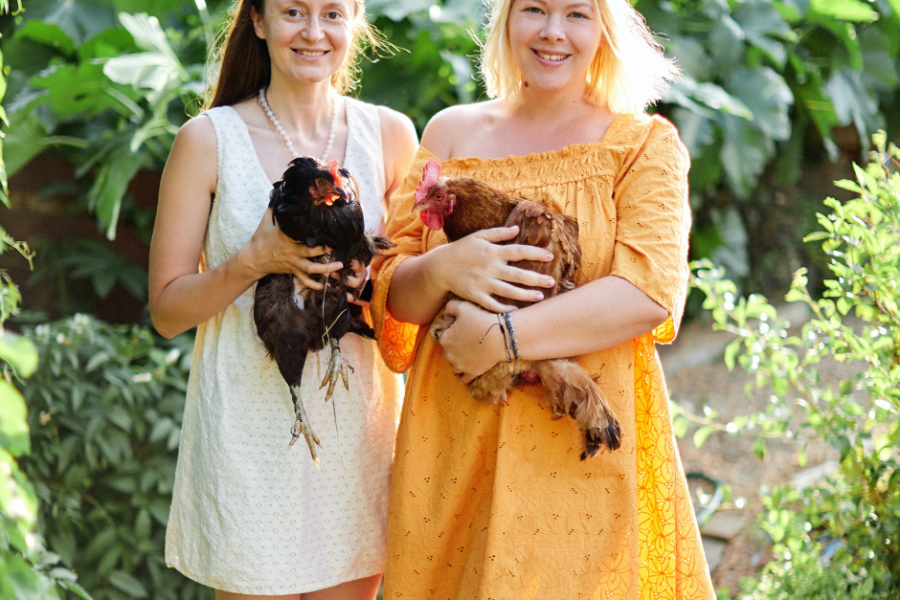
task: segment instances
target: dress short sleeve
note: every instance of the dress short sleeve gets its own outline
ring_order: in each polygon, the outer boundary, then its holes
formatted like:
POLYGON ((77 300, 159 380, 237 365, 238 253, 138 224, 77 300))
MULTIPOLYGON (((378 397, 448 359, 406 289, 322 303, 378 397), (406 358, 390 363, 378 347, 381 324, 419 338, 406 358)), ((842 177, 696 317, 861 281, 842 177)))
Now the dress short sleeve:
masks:
POLYGON ((669 312, 669 319, 653 331, 655 342, 668 343, 674 340, 683 312, 689 272, 688 263, 688 249, 691 215, 688 194, 689 155, 681 142, 673 125, 661 118, 654 118, 649 135, 627 169, 622 170, 613 192, 617 215, 616 239, 611 274, 629 281, 669 312))
POLYGON ((370 307, 374 327, 382 355, 389 368, 396 372, 405 372, 412 363, 419 333, 419 326, 400 322, 389 313, 386 306, 391 280, 396 269, 406 258, 423 254, 427 248, 427 232, 422 222, 412 211, 416 188, 421 178, 424 166, 428 159, 433 157, 427 150, 420 148, 402 186, 390 201, 385 234, 396 246, 373 260, 371 273, 374 289, 370 307))

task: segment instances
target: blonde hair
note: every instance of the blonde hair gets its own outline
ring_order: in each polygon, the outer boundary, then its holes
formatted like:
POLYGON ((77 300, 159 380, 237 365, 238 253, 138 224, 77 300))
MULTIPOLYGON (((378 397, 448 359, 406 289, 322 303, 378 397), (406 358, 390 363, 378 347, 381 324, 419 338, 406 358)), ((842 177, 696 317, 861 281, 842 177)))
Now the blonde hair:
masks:
MULTIPOLYGON (((269 53, 265 41, 256 37, 251 14, 251 8, 262 14, 265 0, 239 0, 237 7, 223 30, 225 42, 220 44, 218 55, 211 62, 218 65, 217 73, 211 94, 204 108, 235 104, 256 94, 260 88, 268 86, 271 78, 269 53)), ((390 52, 393 47, 384 38, 366 19, 364 0, 352 0, 355 8, 351 41, 347 56, 340 69, 332 75, 331 84, 340 94, 347 94, 356 87, 360 70, 359 61, 367 49, 390 52)))
MULTIPOLYGON (((662 48, 653 38, 642 17, 627 0, 593 0, 599 19, 602 38, 597 53, 588 70, 587 76, 588 90, 585 98, 594 105, 601 105, 618 114, 642 113, 648 106, 661 98, 662 92, 680 72, 671 59, 664 57, 662 48)), ((521 75, 512 56, 508 35, 509 15, 516 0, 494 0, 487 29, 488 33, 482 47, 480 69, 489 97, 515 97, 520 93, 521 75)))

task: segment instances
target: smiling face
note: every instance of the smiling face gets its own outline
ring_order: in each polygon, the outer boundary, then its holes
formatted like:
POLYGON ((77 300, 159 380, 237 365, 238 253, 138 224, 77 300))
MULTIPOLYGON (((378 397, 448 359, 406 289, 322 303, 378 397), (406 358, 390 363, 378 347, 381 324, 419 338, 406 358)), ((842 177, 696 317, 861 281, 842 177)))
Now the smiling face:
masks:
POLYGON ((264 0, 262 15, 253 9, 251 15, 257 37, 266 41, 273 70, 302 83, 316 83, 331 78, 341 67, 346 59, 352 42, 356 8, 355 0, 264 0))
POLYGON ((602 39, 601 26, 594 0, 514 0, 510 10, 507 29, 512 56, 520 72, 523 87, 554 91, 574 85, 582 89, 587 87, 587 73, 599 49, 602 39))

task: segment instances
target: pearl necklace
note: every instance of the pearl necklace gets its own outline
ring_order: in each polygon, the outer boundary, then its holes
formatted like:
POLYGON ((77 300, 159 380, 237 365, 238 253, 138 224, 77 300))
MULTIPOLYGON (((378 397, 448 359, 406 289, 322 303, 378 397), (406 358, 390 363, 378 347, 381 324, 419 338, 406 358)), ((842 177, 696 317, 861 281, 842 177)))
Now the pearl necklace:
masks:
MULTIPOLYGON (((258 95, 259 103, 275 128, 281 136, 285 143, 291 155, 295 159, 300 157, 291 140, 271 109, 266 98, 266 94, 267 88, 261 88, 258 95)), ((332 98, 333 107, 332 116, 326 147, 322 156, 319 162, 325 162, 333 146, 340 107, 337 95, 332 88, 329 94, 332 98)))

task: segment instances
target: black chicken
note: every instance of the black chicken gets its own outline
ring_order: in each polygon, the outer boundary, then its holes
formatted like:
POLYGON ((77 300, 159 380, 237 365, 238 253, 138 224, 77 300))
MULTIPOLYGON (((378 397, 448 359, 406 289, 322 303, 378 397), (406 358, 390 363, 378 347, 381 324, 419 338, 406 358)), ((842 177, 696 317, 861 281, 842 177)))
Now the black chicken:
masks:
POLYGON ((335 160, 325 165, 310 157, 294 159, 271 193, 269 206, 273 209, 273 219, 287 236, 310 247, 327 246, 332 252, 310 260, 325 263, 339 260, 344 266, 335 277, 325 277, 323 291, 302 287, 291 274, 270 274, 259 280, 255 293, 254 318, 259 336, 289 387, 297 417, 291 431, 290 448, 303 433, 313 459, 319 467, 315 445, 322 445, 310 426, 300 393, 300 384, 308 353, 323 350, 327 342, 331 348, 331 358, 321 388, 328 386, 325 401, 330 399, 339 376, 348 389, 348 365, 340 352, 339 341, 348 331, 374 340, 374 331, 362 318, 361 308, 348 300, 348 292, 356 296, 360 290, 350 287, 348 280, 354 273, 350 265, 354 259, 367 266, 378 251, 393 247, 385 237, 366 234, 356 181, 346 169, 339 169, 335 160))

